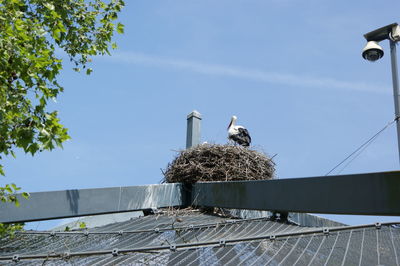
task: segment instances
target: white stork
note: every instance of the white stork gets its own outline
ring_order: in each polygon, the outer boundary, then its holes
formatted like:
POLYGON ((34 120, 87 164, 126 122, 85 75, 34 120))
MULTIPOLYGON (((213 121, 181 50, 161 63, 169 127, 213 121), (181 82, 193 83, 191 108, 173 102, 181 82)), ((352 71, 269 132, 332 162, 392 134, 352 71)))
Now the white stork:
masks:
POLYGON ((237 116, 232 116, 230 123, 228 127, 228 139, 229 139, 242 146, 247 147, 249 146, 251 142, 251 138, 247 129, 242 126, 236 125, 237 116))

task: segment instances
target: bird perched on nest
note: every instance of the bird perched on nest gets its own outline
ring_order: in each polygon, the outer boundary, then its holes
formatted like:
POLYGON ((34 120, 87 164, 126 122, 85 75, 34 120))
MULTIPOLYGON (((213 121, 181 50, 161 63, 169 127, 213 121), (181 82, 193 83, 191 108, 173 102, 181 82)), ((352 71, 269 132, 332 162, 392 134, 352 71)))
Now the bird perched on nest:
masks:
POLYGON ((232 116, 230 123, 228 127, 228 139, 232 140, 235 144, 238 144, 242 146, 247 147, 249 146, 251 142, 251 138, 247 129, 242 126, 236 125, 237 116, 232 116))

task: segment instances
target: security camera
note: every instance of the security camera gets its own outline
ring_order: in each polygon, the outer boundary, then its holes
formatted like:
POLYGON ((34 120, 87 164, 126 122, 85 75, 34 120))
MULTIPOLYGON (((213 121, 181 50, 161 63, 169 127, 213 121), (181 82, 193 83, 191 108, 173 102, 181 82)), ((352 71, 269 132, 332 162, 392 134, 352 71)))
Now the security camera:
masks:
POLYGON ((368 42, 364 49, 363 50, 362 54, 363 58, 369 61, 373 62, 378 60, 383 57, 384 53, 383 48, 375 41, 368 41, 368 42))

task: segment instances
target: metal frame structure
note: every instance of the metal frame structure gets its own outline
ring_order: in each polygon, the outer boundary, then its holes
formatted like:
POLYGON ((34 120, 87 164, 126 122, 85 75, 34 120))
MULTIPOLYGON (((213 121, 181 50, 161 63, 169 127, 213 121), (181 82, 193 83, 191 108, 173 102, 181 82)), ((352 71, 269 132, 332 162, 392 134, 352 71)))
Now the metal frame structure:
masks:
POLYGON ((142 186, 90 189, 43 192, 32 193, 30 199, 22 202, 21 207, 17 208, 11 203, 0 204, 0 222, 4 223, 32 221, 121 212, 176 206, 180 207, 195 206, 276 211, 280 212, 319 213, 400 216, 400 171, 394 172, 386 172, 350 175, 270 180, 218 182, 211 182, 197 183, 191 186, 179 184, 167 184, 142 186))
MULTIPOLYGON (((235 238, 193 242, 183 243, 176 243, 169 245, 159 245, 130 248, 117 248, 105 250, 97 250, 63 253, 37 254, 22 255, 4 256, 0 256, 0 261, 12 261, 17 262, 21 260, 38 259, 68 259, 72 257, 103 255, 107 254, 110 255, 115 256, 137 252, 147 252, 170 251, 184 250, 202 247, 223 247, 245 242, 258 241, 277 241, 285 238, 298 236, 298 237, 322 235, 326 236, 333 233, 337 232, 370 228, 375 228, 378 230, 382 228, 398 224, 399 223, 391 222, 389 223, 380 223, 352 226, 346 226, 331 228, 326 228, 308 229, 304 231, 286 232, 282 232, 275 234, 266 234, 248 237, 243 237, 235 238)), ((136 232, 114 232, 114 234, 122 235, 125 234, 133 234, 136 232)), ((182 229, 174 228, 166 228, 165 231, 175 230, 175 232, 182 229)), ((70 232, 67 234, 84 234, 83 232, 70 232)), ((95 233, 86 233, 85 237, 95 233)), ((60 233, 53 233, 55 234, 50 236, 60 235, 60 233)), ((193 230, 194 226, 186 230, 193 230)), ((27 235, 32 233, 28 232, 23 234, 27 235)), ((42 232, 45 234, 49 235, 49 232, 42 232)))

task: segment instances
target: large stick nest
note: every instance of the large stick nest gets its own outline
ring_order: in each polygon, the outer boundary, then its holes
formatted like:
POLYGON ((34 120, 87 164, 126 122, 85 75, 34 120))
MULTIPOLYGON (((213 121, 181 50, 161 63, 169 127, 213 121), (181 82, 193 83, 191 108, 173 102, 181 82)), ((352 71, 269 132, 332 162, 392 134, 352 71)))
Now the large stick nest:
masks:
POLYGON ((239 146, 210 144, 202 144, 179 152, 177 156, 167 167, 164 173, 165 181, 169 183, 181 182, 192 183, 199 181, 223 181, 246 180, 251 180, 272 179, 274 176, 275 164, 270 157, 260 152, 239 146))

